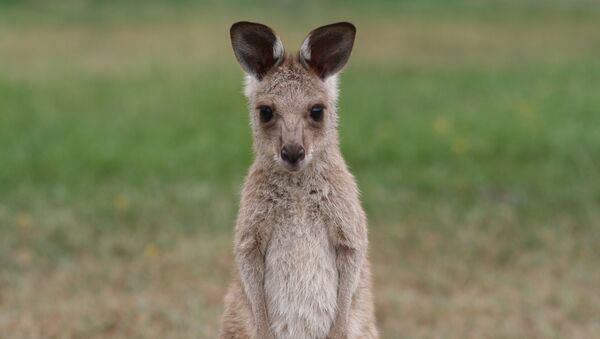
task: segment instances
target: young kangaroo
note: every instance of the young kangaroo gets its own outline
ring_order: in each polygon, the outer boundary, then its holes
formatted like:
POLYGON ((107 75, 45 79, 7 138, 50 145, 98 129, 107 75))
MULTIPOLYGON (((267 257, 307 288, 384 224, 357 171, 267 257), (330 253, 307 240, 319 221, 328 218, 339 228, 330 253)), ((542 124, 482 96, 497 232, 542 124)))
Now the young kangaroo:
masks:
POLYGON ((371 289, 371 275, 367 255, 368 244, 366 219, 359 200, 357 186, 341 155, 337 131, 337 74, 349 59, 355 36, 355 26, 345 22, 328 25, 312 31, 304 41, 297 56, 286 55, 281 41, 270 28, 261 24, 239 21, 230 28, 231 40, 236 58, 247 75, 245 93, 249 101, 255 158, 244 185, 235 232, 234 254, 237 265, 236 276, 225 299, 225 309, 220 337, 224 339, 326 339, 377 338, 371 289))

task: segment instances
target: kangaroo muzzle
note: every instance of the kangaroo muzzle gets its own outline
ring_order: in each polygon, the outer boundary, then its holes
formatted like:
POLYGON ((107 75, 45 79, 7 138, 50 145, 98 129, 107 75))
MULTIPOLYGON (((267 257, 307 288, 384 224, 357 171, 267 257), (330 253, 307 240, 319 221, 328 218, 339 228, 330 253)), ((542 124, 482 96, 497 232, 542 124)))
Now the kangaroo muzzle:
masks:
POLYGON ((305 151, 303 146, 299 144, 289 144, 282 147, 280 155, 282 160, 292 165, 296 165, 305 158, 305 151))

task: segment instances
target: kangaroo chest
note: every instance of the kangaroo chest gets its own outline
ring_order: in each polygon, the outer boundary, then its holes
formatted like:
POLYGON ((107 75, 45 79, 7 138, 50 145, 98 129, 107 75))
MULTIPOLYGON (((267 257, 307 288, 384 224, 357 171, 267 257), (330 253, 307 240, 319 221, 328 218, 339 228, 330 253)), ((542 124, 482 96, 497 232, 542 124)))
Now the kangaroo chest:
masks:
POLYGON ((276 222, 271 234, 265 257, 266 268, 264 285, 268 314, 272 331, 277 339, 301 339, 305 338, 315 339, 326 338, 336 314, 338 277, 335 250, 329 239, 327 227, 317 208, 297 200, 289 209, 279 209, 276 222))

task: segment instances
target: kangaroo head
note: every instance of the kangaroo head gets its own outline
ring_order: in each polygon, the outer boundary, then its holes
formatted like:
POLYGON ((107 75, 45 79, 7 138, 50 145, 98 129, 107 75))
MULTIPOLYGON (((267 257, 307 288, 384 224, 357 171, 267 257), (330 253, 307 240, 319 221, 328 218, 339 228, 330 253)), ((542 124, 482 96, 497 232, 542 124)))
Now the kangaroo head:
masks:
POLYGON ((282 43, 273 30, 262 24, 246 22, 238 22, 232 26, 230 32, 232 45, 236 58, 247 75, 245 91, 250 107, 255 153, 263 161, 269 161, 291 172, 300 171, 330 148, 337 148, 337 114, 336 110, 337 90, 337 74, 347 62, 351 52, 355 35, 355 28, 352 24, 344 22, 323 26, 312 31, 305 39, 295 57, 286 55, 282 43))

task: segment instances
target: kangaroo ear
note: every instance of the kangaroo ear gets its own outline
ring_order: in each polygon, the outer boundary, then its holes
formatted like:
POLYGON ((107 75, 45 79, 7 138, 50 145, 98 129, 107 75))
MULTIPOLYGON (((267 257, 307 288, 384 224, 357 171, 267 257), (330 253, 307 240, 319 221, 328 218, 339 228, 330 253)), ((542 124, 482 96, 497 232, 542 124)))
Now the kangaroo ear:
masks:
POLYGON ((309 69, 313 71, 323 80, 328 77, 335 74, 340 71, 349 59, 352 49, 356 32, 356 28, 353 24, 346 22, 340 22, 318 28, 312 31, 305 39, 301 47, 299 54, 300 61, 309 69))
POLYGON ((248 22, 237 22, 231 26, 230 31, 231 43, 237 60, 245 72, 255 77, 259 80, 270 70, 284 59, 284 51, 282 43, 273 30, 266 26, 261 24, 248 22))

